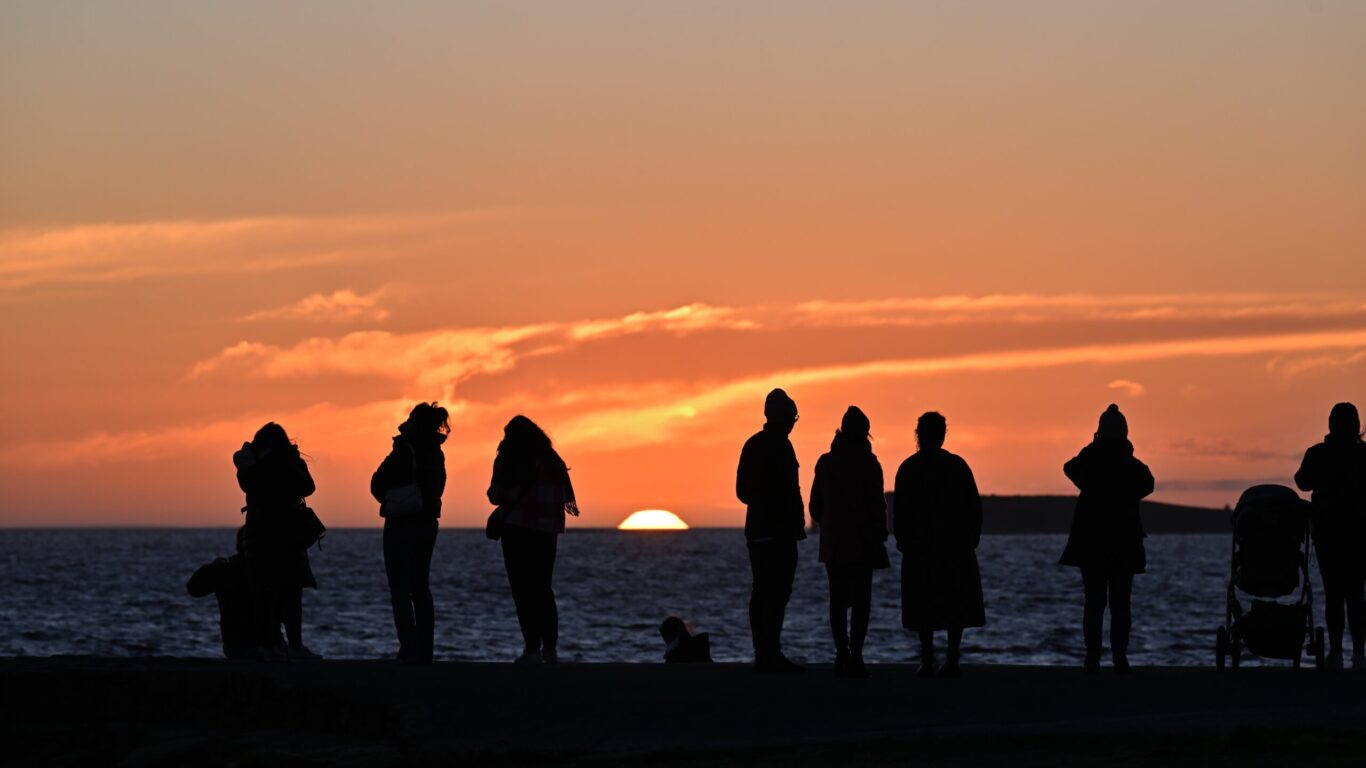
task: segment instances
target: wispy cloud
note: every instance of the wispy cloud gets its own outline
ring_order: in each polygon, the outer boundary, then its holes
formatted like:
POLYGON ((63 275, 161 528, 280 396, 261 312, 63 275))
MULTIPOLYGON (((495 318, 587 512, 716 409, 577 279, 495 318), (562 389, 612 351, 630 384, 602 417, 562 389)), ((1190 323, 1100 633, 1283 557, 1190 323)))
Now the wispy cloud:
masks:
POLYGON ((372 257, 394 258, 405 251, 432 247, 475 234, 483 226, 524 212, 503 209, 437 214, 366 215, 323 217, 267 217, 212 220, 185 220, 96 224, 44 229, 13 229, 0 231, 0 292, 44 286, 115 283, 143 279, 200 275, 255 274, 326 265, 372 257))
POLYGON ((1107 383, 1107 388, 1119 391, 1131 397, 1137 397, 1141 396, 1146 392, 1146 388, 1140 383, 1126 379, 1117 379, 1107 383))
POLYGON ((379 305, 382 290, 362 295, 350 290, 338 290, 329 294, 316 293, 285 306, 252 312, 241 319, 247 322, 270 320, 291 320, 324 323, 335 323, 361 321, 384 321, 390 312, 379 305))

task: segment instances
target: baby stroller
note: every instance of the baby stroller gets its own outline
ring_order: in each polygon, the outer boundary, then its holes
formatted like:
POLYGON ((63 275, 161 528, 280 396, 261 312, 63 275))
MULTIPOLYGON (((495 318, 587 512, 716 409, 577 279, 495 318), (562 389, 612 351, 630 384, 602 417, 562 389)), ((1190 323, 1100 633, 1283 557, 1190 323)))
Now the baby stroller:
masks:
POLYGON ((1314 657, 1317 669, 1324 665, 1324 631, 1313 624, 1313 599, 1309 565, 1310 539, 1310 505, 1291 489, 1281 485, 1257 485, 1243 492, 1232 515, 1233 535, 1230 578, 1228 583, 1225 625, 1218 627, 1216 642, 1216 668, 1222 672, 1227 662, 1236 671, 1244 647, 1255 656, 1291 660, 1297 670, 1301 665, 1301 657, 1306 652, 1314 657), (1249 606, 1240 601, 1240 593, 1250 599, 1249 606), (1293 603, 1277 600, 1293 596, 1293 603))

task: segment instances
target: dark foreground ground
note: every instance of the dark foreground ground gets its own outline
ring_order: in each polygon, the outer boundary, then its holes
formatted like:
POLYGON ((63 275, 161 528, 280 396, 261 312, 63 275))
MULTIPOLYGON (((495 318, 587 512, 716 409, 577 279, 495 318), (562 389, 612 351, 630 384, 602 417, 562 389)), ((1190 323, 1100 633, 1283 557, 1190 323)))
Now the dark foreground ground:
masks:
POLYGON ((815 667, 799 678, 756 677, 743 666, 581 665, 529 668, 508 665, 451 663, 423 669, 378 662, 324 662, 307 665, 254 665, 210 660, 70 658, 0 660, 0 762, 6 765, 548 764, 591 765, 976 765, 1055 766, 1366 765, 1366 676, 1262 668, 1222 674, 1200 669, 1139 669, 1130 677, 1082 677, 1075 668, 969 667, 963 679, 918 680, 906 665, 879 666, 868 681, 836 680, 828 667, 815 667))

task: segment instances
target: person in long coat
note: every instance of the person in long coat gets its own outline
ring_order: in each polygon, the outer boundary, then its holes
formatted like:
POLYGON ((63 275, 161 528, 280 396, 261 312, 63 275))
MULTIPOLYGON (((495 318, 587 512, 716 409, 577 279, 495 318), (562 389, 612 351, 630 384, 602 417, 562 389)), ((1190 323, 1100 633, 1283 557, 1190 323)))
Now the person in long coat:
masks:
POLYGON ((830 589, 829 620, 836 649, 835 672, 838 677, 868 677, 863 660, 863 648, 870 620, 873 570, 889 567, 884 542, 888 537, 882 467, 872 451, 869 419, 859 408, 849 406, 828 452, 820 457, 816 465, 809 506, 811 517, 819 528, 819 561, 825 564, 830 589))
POLYGON ((959 676, 960 672, 961 642, 964 629, 985 626, 985 610, 976 550, 980 539, 982 523, 981 501, 972 471, 964 459, 942 448, 946 434, 946 420, 940 413, 928 412, 919 417, 916 433, 919 450, 900 465, 895 479, 893 505, 896 546, 902 553, 902 625, 907 629, 918 633, 921 651, 920 676, 959 676), (947 651, 944 665, 935 672, 933 632, 947 631, 947 651))
POLYGON ((1324 608, 1330 646, 1327 662, 1330 669, 1342 669, 1343 663, 1344 603, 1351 632, 1353 650, 1352 669, 1366 668, 1363 646, 1366 642, 1366 445, 1363 441, 1359 415, 1353 403, 1337 403, 1330 412, 1329 431, 1323 442, 1309 448, 1294 478, 1300 490, 1312 492, 1312 527, 1316 552, 1324 588, 1324 608))
POLYGON ((1094 440, 1064 465, 1064 474, 1080 489, 1069 536, 1059 564, 1080 568, 1084 587, 1083 631, 1086 649, 1084 672, 1092 675, 1099 671, 1104 613, 1108 602, 1111 615, 1111 649, 1115 672, 1124 674, 1130 671, 1127 655, 1131 628, 1131 595, 1134 575, 1146 572, 1145 534, 1140 517, 1140 500, 1153 492, 1155 479, 1147 466, 1134 456, 1134 447, 1128 439, 1127 419, 1113 403, 1100 417, 1094 440))
POLYGON ((433 661, 435 626, 434 601, 430 586, 430 569, 438 534, 443 495, 447 479, 443 446, 450 433, 448 410, 434 402, 416 404, 392 440, 392 448, 371 477, 371 495, 381 503, 380 514, 384 519, 382 548, 396 634, 399 642, 398 662, 411 665, 428 665, 433 661), (419 504, 393 504, 389 497, 393 490, 416 487, 419 504))
POLYGON ((293 656, 306 659, 318 658, 299 641, 294 649, 285 645, 280 636, 280 623, 298 621, 290 608, 298 602, 303 586, 316 587, 305 550, 292 544, 291 534, 300 515, 304 498, 315 492, 315 484, 298 448, 280 425, 271 422, 260 428, 249 443, 245 443, 233 456, 237 479, 246 501, 243 540, 252 604, 254 635, 262 657, 271 660, 285 660, 293 656))

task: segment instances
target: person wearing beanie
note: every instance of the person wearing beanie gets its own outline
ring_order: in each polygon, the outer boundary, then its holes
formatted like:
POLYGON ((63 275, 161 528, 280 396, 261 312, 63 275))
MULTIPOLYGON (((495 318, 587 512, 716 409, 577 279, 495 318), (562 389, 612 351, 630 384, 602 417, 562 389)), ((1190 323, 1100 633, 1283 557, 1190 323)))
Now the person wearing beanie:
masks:
POLYGON ((810 499, 810 516, 819 529, 819 561, 825 564, 830 591, 829 620, 836 649, 835 673, 838 677, 868 677, 862 654, 870 619, 873 569, 888 568, 888 559, 884 543, 888 537, 882 467, 872 451, 869 419, 858 407, 849 406, 836 433, 829 452, 822 455, 816 464, 810 499))
POLYGON ((747 506, 745 529, 753 580, 749 612, 755 655, 755 671, 762 673, 796 673, 804 670, 781 653, 781 632, 797 566, 797 542, 805 537, 805 512, 798 477, 798 462, 789 436, 798 418, 797 406, 782 389, 775 389, 766 396, 764 410, 766 422, 762 429, 745 442, 737 470, 736 492, 738 499, 747 506))
POLYGON ((961 640, 964 628, 985 626, 984 602, 976 552, 982 529, 982 505, 973 474, 965 459, 943 449, 946 433, 946 420, 938 412, 927 412, 920 417, 916 431, 918 450, 901 464, 896 475, 893 496, 894 527, 897 549, 902 552, 902 626, 918 634, 921 653, 919 676, 959 677, 961 640), (934 664, 933 632, 947 631, 946 663, 936 671, 934 664))
POLYGON ((1145 533, 1141 522, 1139 501, 1153 492, 1155 481, 1149 468, 1135 457, 1128 435, 1127 421, 1117 405, 1111 404, 1100 417, 1094 440, 1064 465, 1064 474, 1080 489, 1069 536, 1059 564, 1080 568, 1084 587, 1083 629, 1086 651, 1084 670, 1089 675, 1099 672, 1104 614, 1108 601, 1111 617, 1111 650, 1115 672, 1126 675, 1130 670, 1127 655, 1131 625, 1130 601, 1134 576, 1146 571, 1145 533))
POLYGON ((1363 646, 1366 642, 1366 445, 1363 441, 1359 413, 1351 402, 1335 404, 1330 413, 1329 432, 1322 442, 1309 448, 1293 480, 1301 490, 1312 492, 1312 532, 1324 590, 1325 618, 1329 636, 1328 669, 1341 670, 1343 665, 1344 603, 1353 645, 1352 669, 1366 668, 1363 646))

